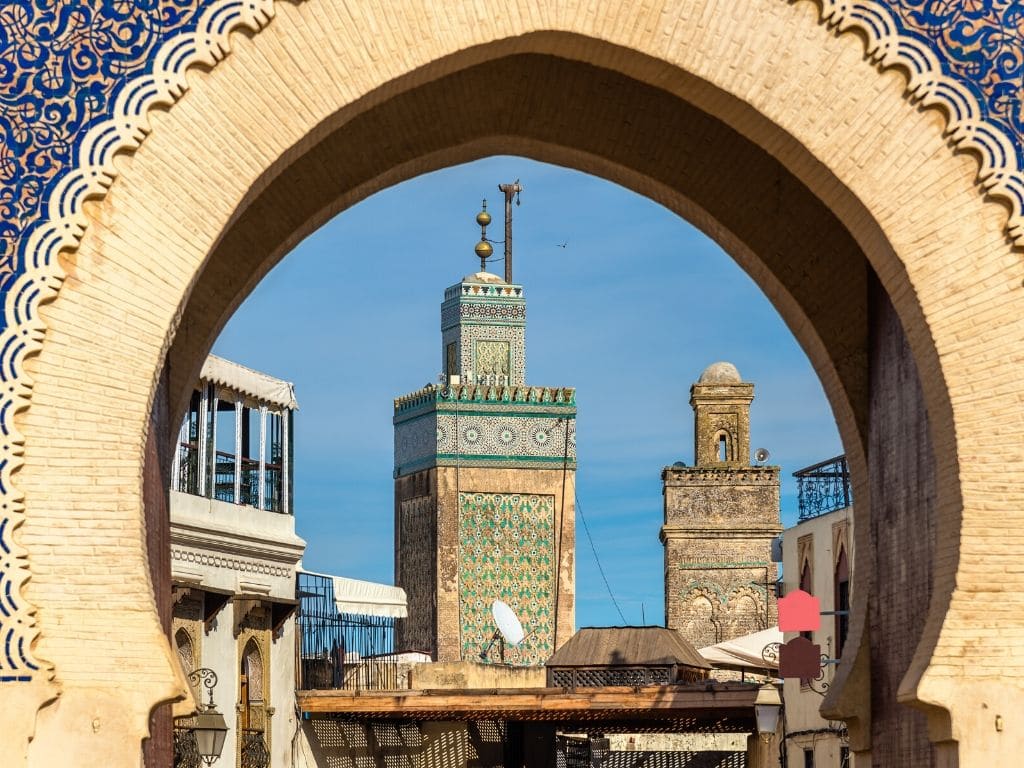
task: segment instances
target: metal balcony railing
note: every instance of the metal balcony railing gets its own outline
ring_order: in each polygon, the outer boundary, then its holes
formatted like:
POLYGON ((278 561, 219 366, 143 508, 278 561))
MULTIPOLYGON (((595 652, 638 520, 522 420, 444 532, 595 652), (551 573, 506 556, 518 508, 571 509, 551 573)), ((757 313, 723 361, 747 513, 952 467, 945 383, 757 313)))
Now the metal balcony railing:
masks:
POLYGON ((408 678, 400 675, 399 662, 394 646, 395 618, 339 613, 334 601, 333 583, 330 577, 299 572, 298 579, 299 610, 297 616, 297 629, 300 635, 300 649, 299 688, 305 690, 328 689, 357 690, 394 690, 408 687, 408 678))
POLYGON ((173 768, 204 768, 204 764, 198 748, 198 744, 193 727, 194 723, 190 720, 189 723, 175 725, 174 729, 173 750, 173 768))
POLYGON ((240 768, 268 768, 270 764, 270 755, 264 735, 264 730, 244 728, 240 732, 240 741, 241 745, 240 756, 240 768))
POLYGON ((797 480, 798 490, 799 517, 801 521, 811 519, 830 512, 852 506, 852 497, 848 465, 845 456, 841 455, 795 472, 792 474, 797 480))
MULTIPOLYGON (((208 484, 212 491, 212 497, 221 501, 259 508, 259 461, 243 456, 238 462, 239 481, 238 486, 238 499, 235 498, 236 454, 217 450, 212 482, 208 484)), ((179 443, 179 471, 176 490, 199 496, 199 453, 197 443, 179 443)), ((282 465, 278 462, 266 462, 264 466, 264 509, 275 512, 282 512, 282 465)))

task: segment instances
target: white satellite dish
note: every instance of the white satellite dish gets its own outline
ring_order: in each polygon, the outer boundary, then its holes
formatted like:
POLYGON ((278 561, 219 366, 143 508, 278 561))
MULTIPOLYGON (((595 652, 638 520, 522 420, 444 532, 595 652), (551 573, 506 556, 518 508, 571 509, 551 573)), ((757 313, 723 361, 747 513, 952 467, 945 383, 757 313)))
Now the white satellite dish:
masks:
POLYGON ((495 600, 492 604, 491 611, 496 625, 504 640, 511 646, 516 646, 524 640, 525 634, 521 623, 516 614, 510 606, 501 600, 495 600))
POLYGON ((770 454, 768 450, 764 448, 758 448, 755 453, 755 460, 760 463, 764 463, 766 461, 770 458, 770 454))

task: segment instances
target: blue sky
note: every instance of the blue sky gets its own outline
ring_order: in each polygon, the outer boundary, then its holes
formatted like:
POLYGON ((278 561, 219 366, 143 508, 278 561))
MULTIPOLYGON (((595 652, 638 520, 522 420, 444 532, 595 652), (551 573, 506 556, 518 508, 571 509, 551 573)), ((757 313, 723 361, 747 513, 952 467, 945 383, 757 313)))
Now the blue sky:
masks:
MULTIPOLYGON (((383 191, 344 212, 306 239, 269 274, 233 317, 215 345, 213 352, 294 382, 301 411, 296 416, 295 506, 297 531, 309 543, 304 562, 309 569, 391 583, 393 575, 392 399, 436 380, 440 364, 440 306, 444 289, 480 266, 472 251, 480 233, 474 219, 484 196, 495 218, 490 237, 502 239, 499 183, 522 180, 522 205, 514 210, 515 282, 524 284, 528 304, 527 379, 531 385, 577 387, 578 497, 612 588, 628 623, 663 622, 661 468, 679 460, 693 462, 692 412, 688 404, 690 386, 709 363, 728 359, 756 386, 751 429, 752 447, 766 447, 783 470, 782 518, 787 527, 797 518, 793 471, 842 452, 834 419, 809 361, 762 292, 718 246, 678 216, 647 199, 599 178, 517 157, 494 157, 424 175, 383 191)), ((621 624, 598 572, 577 513, 577 626, 621 624)))

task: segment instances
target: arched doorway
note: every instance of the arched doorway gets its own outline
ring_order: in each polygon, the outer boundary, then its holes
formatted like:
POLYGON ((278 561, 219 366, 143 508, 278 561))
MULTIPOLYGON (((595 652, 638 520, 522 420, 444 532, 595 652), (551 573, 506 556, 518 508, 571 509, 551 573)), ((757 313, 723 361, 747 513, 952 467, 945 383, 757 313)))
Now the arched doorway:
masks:
MULTIPOLYGON (((24 592, 39 609, 39 656, 52 662, 64 696, 40 715, 32 761, 44 761, 57 733, 87 734, 84 710, 116 711, 123 725, 108 737, 112 755, 130 734, 140 737, 151 705, 180 691, 147 585, 141 491, 143 442, 162 381, 171 424, 181 414, 188 386, 221 324, 268 268, 322 221, 374 191, 425 170, 500 151, 571 165, 640 191, 689 219, 723 245, 762 286, 808 352, 835 410, 856 483, 859 596, 842 678, 867 680, 870 637, 885 633, 888 613, 869 613, 870 573, 893 566, 891 553, 873 563, 872 519, 883 510, 902 537, 921 515, 936 537, 919 541, 916 608, 928 622, 879 660, 892 662, 890 695, 871 714, 874 732, 885 736, 903 719, 896 697, 931 713, 932 740, 975 757, 995 749, 980 731, 956 723, 988 723, 987 702, 999 689, 1009 701, 1021 675, 1003 652, 1024 627, 990 587, 998 562, 971 549, 1017 524, 1019 491, 987 482, 995 466, 1009 478, 1020 469, 1019 363, 1003 354, 1020 329, 1013 307, 1020 284, 1017 257, 1003 238, 1004 209, 983 202, 974 188, 975 161, 946 148, 937 112, 920 112, 905 100, 901 75, 879 73, 864 59, 859 39, 829 36, 809 3, 669 3, 667 34, 653 10, 627 4, 597 17, 567 13, 536 19, 529 4, 510 16, 476 18, 471 10, 439 20, 425 10, 380 33, 368 6, 342 21, 328 0, 278 6, 276 21, 207 73, 195 73, 189 93, 169 111, 153 115, 153 129, 104 200, 89 209, 85 239, 62 263, 68 279, 43 315, 48 332, 28 371, 35 382, 32 406, 18 422, 25 439, 25 463, 17 479, 28 509, 20 538, 37 573, 24 592), (135 533, 88 557, 114 558, 123 578, 102 588, 136 647, 152 649, 132 660, 90 623, 74 621, 100 586, 94 579, 74 578, 56 550, 54 532, 89 506, 108 511, 105 523, 135 533), (955 629, 977 610, 1004 614, 1011 630, 983 648, 955 629), (991 669, 1001 659, 985 690, 970 685, 969 669, 991 669), (69 454, 86 465, 71 478, 57 469, 69 454)), ((846 684, 846 699, 830 702, 850 718, 861 749, 871 747, 864 687, 846 684)))

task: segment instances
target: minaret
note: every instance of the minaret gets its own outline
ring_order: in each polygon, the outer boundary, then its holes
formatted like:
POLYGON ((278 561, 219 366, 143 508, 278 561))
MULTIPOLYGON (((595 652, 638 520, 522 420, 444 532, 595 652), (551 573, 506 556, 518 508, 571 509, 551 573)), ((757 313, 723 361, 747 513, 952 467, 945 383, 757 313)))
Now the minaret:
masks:
MULTIPOLYGON (((490 608, 495 599, 508 603, 518 615, 528 636, 518 648, 505 648, 505 662, 520 665, 540 665, 574 633, 575 390, 527 386, 525 382, 525 301, 523 288, 484 270, 494 252, 485 234, 490 219, 485 206, 477 218, 483 234, 476 248, 482 269, 445 290, 441 311, 441 382, 395 400, 395 579, 408 595, 409 617, 399 622, 397 644, 400 649, 429 651, 437 661, 480 660, 495 630, 490 608)), ((496 645, 486 660, 498 662, 500 653, 496 645)))
POLYGON ((743 381, 734 365, 722 361, 709 366, 691 388, 690 403, 694 412, 695 467, 676 465, 663 469, 664 522, 660 536, 664 545, 666 626, 679 630, 697 648, 765 629, 778 623, 773 589, 778 573, 770 555, 772 539, 780 532, 779 467, 750 464, 750 405, 754 396, 754 385, 743 381))

